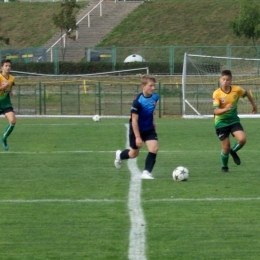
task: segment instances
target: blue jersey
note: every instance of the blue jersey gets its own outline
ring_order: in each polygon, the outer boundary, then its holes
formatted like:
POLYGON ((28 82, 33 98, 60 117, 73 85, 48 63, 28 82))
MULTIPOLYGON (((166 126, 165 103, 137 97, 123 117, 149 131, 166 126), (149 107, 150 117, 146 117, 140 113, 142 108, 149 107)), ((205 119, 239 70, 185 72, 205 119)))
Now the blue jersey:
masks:
POLYGON ((157 102, 159 98, 158 94, 154 93, 149 97, 145 97, 142 92, 138 94, 134 101, 133 101, 131 109, 130 128, 130 134, 133 133, 132 122, 132 113, 137 114, 138 114, 138 124, 140 133, 150 130, 154 129, 153 121, 154 111, 156 107, 157 102))

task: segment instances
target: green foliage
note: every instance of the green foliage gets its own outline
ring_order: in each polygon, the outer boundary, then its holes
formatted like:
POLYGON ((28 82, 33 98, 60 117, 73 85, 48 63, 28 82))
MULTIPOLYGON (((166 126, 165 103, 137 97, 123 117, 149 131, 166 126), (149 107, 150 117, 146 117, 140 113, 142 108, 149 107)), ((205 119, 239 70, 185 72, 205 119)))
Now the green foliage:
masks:
MULTIPOLYGON (((84 62, 79 63, 67 62, 59 62, 59 74, 84 74, 105 72, 109 72, 115 70, 125 70, 135 68, 145 67, 149 67, 150 72, 153 73, 165 74, 170 72, 170 68, 169 63, 165 62, 150 62, 152 63, 146 62, 120 63, 118 62, 114 68, 112 62, 96 62, 92 61, 90 62, 84 62)), ((54 64, 50 62, 45 63, 13 63, 12 69, 16 71, 31 72, 35 73, 54 74, 54 64)), ((182 63, 177 63, 173 66, 175 66, 175 73, 181 74, 182 70, 182 63)))
MULTIPOLYGON (((59 14, 55 14, 53 17, 53 21, 55 26, 60 29, 61 37, 65 33, 68 38, 74 40, 75 40, 76 36, 72 35, 74 31, 78 29, 78 25, 76 23, 76 14, 75 9, 79 9, 80 7, 76 2, 76 0, 64 0, 61 4, 61 10, 59 14)), ((66 40, 64 45, 63 41, 60 41, 61 47, 62 47, 61 51, 62 51, 63 60, 64 60, 66 51, 66 40)))
POLYGON ((240 7, 238 16, 234 19, 229 22, 229 24, 232 29, 234 34, 239 37, 244 36, 249 39, 252 39, 254 45, 258 45, 256 43, 260 36, 260 6, 258 2, 254 0, 241 0, 240 3, 240 7))
MULTIPOLYGON (((2 41, 4 44, 9 45, 10 39, 0 35, 0 43, 2 41)), ((2 19, 1 15, 0 18, 0 25, 1 25, 2 19)), ((0 33, 1 31, 1 26, 0 27, 0 33)))
MULTIPOLYGON (((202 0, 198 1, 190 0, 155 0, 144 3, 130 14, 101 42, 100 46, 196 46, 246 46, 251 45, 251 40, 244 37, 234 37, 232 30, 228 25, 229 21, 237 16, 239 9, 239 0, 202 0)), ((60 2, 28 2, 0 3, 0 14, 4 16, 1 28, 1 35, 6 35, 10 38, 12 47, 26 47, 41 46, 46 43, 49 39, 59 31, 53 22, 53 15, 60 13, 60 2)), ((79 1, 78 4, 84 7, 89 3, 84 1, 79 1)))
MULTIPOLYGON (((74 62, 59 62, 59 74, 85 74, 106 72, 124 70, 131 69, 148 67, 151 74, 182 74, 183 64, 182 62, 176 62, 172 64, 172 69, 169 62, 131 62, 129 63, 117 62, 115 66, 110 62, 98 62, 93 61, 89 62, 82 62, 78 63, 74 62)), ((29 63, 13 63, 12 68, 13 70, 18 71, 38 73, 49 74, 54 74, 54 64, 51 62, 45 62, 39 63, 31 62, 29 63)), ((219 67, 220 65, 217 63, 209 63, 204 65, 204 69, 207 70, 213 69, 216 70, 220 70, 219 67)), ((136 73, 135 71, 131 73, 136 73)))
POLYGON ((78 8, 79 10, 80 6, 76 3, 76 0, 66 0, 61 3, 61 10, 59 14, 57 14, 53 15, 53 21, 56 27, 58 27, 60 30, 62 35, 64 31, 68 37, 69 38, 75 40, 75 36, 72 35, 73 31, 77 29, 78 27, 76 24, 76 15, 74 11, 75 8, 78 8))
POLYGON ((149 1, 144 3, 137 8, 130 14, 103 39, 98 45, 99 46, 163 46, 215 46, 238 45, 249 45, 251 41, 244 37, 238 38, 233 36, 228 24, 230 20, 237 15, 239 7, 239 0, 220 0, 216 1, 210 0, 199 0, 201 1, 187 0, 183 1, 177 0, 163 0, 161 1, 149 1))

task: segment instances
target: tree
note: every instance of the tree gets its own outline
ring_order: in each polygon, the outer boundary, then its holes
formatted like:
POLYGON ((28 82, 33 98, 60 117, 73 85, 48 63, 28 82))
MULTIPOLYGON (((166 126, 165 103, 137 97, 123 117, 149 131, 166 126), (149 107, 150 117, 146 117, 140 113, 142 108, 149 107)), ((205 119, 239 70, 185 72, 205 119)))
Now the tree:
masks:
MULTIPOLYGON (((73 34, 74 31, 78 29, 78 27, 76 24, 76 15, 75 8, 80 8, 80 7, 76 2, 76 0, 64 0, 61 4, 61 10, 59 14, 55 14, 53 17, 54 25, 60 29, 61 37, 65 34, 69 39, 75 40, 76 37, 73 34)), ((63 61, 65 57, 66 47, 66 41, 64 41, 64 45, 61 40, 61 46, 63 61)))
MULTIPOLYGON (((9 45, 10 39, 6 37, 0 35, 0 42, 4 42, 2 43, 9 45)), ((2 20, 2 17, 0 17, 0 24, 2 20)))
POLYGON ((255 47, 257 45, 257 41, 260 37, 260 7, 256 0, 240 0, 240 7, 238 15, 235 19, 230 21, 229 25, 233 31, 234 34, 238 37, 244 36, 245 37, 252 40, 255 47))

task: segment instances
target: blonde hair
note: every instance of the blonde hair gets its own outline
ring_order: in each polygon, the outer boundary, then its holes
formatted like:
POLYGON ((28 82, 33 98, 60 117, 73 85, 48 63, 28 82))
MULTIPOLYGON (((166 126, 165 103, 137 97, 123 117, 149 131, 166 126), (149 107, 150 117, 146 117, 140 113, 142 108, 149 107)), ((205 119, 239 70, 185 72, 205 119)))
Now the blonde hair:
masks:
POLYGON ((143 75, 141 79, 141 83, 142 85, 146 85, 148 82, 149 81, 154 81, 152 82, 156 83, 156 78, 154 76, 146 74, 147 75, 143 75))

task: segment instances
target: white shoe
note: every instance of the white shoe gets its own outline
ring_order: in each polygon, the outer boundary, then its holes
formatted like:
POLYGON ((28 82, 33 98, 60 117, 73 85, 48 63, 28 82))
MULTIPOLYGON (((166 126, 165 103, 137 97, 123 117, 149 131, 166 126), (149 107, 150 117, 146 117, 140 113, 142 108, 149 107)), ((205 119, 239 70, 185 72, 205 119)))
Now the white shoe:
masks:
POLYGON ((146 170, 144 170, 141 176, 141 179, 154 179, 154 178, 151 173, 146 170))
POLYGON ((117 150, 116 152, 116 156, 115 159, 114 164, 117 169, 120 169, 121 167, 121 163, 122 163, 120 158, 121 150, 117 150))

